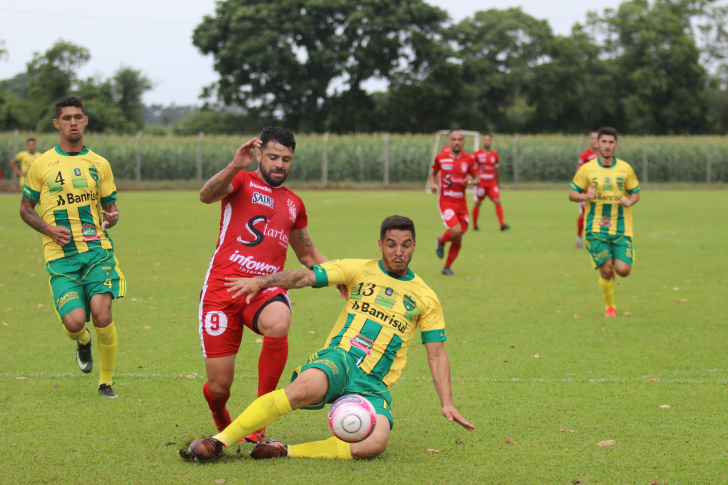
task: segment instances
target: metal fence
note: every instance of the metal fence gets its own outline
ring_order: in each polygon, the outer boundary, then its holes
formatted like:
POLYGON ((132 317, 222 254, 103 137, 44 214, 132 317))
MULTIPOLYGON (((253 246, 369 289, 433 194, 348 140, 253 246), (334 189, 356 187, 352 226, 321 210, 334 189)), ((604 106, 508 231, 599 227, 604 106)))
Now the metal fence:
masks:
MULTIPOLYGON (((297 145, 289 179, 293 183, 352 185, 359 184, 394 185, 425 185, 432 151, 433 135, 400 135, 382 133, 374 134, 339 135, 319 134, 297 136, 297 145)), ((221 136, 200 134, 194 137, 150 136, 140 132, 135 135, 122 136, 87 133, 85 140, 87 146, 110 161, 117 180, 131 181, 206 180, 229 163, 240 144, 254 136, 221 136)), ((701 184, 728 183, 728 137, 724 136, 649 136, 622 136, 616 156, 631 164, 644 184, 652 182, 701 184)), ((504 184, 565 183, 573 177, 578 156, 586 146, 584 136, 540 135, 496 135, 492 148, 499 152, 501 163, 501 178, 504 184)), ((15 175, 8 164, 16 152, 24 148, 27 137, 35 136, 40 151, 51 149, 58 141, 58 134, 15 133, 0 133, 0 168, 4 180, 15 180, 15 175)))

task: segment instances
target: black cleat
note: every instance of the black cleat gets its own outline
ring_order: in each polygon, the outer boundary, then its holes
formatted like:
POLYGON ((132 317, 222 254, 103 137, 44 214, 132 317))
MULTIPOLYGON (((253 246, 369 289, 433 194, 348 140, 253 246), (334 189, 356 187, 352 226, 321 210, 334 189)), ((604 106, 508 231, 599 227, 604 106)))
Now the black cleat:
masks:
POLYGON ((446 267, 442 269, 441 273, 444 275, 450 276, 454 276, 456 274, 448 267, 446 267))
POLYGON ((441 242, 440 244, 439 237, 437 240, 436 253, 437 257, 441 259, 444 257, 444 246, 441 242))
POLYGON ((201 439, 195 440, 189 445, 188 450, 193 456, 195 461, 200 462, 208 461, 220 457, 223 453, 224 444, 223 443, 213 438, 201 439))
POLYGON ((254 459, 268 459, 288 456, 288 450, 286 445, 274 439, 267 440, 269 441, 257 443, 253 449, 249 454, 254 459))
POLYGON ((504 223, 501 227, 500 229, 502 232, 507 230, 510 229, 510 226, 504 223))
POLYGON ((473 229, 473 230, 477 232, 481 230, 480 229, 478 226, 474 226, 473 229))
POLYGON ((118 397, 114 391, 111 385, 103 384, 103 383, 99 385, 98 392, 101 397, 114 399, 118 397))
MULTIPOLYGON (((76 356, 77 364, 82 372, 87 373, 92 372, 93 366, 93 360, 91 348, 93 346, 90 339, 86 345, 83 345, 79 342, 77 342, 77 349, 76 356)), ((90 333, 88 329, 85 330, 89 333, 89 338, 91 338, 90 333)))

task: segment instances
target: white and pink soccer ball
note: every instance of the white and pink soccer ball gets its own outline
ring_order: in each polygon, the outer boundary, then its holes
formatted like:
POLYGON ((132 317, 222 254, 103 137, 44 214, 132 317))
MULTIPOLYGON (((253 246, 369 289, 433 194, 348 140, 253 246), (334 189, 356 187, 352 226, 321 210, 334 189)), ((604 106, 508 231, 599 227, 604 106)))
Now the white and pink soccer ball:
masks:
POLYGON ((376 412, 371 403, 360 395, 350 394, 341 397, 335 401, 328 413, 328 423, 334 435, 343 441, 351 443, 362 441, 371 435, 375 428, 376 424, 376 412))

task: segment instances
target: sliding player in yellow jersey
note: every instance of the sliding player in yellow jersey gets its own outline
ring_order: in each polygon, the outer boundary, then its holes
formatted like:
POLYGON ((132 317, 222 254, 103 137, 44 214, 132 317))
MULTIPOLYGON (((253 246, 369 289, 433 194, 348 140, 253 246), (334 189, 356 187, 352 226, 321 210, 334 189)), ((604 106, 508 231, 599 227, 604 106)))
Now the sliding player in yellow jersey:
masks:
POLYGON ((577 172, 571 184, 569 200, 576 202, 586 202, 585 210, 586 218, 585 230, 586 234, 586 247, 591 257, 593 267, 599 269, 600 273, 599 283, 606 305, 605 317, 616 317, 616 308, 614 298, 614 272, 623 277, 629 276, 634 259, 633 235, 631 207, 640 200, 640 187, 636 174, 630 165, 614 156, 618 143, 618 135, 616 129, 605 127, 598 130, 598 158, 582 166, 577 172))
POLYGON ((102 397, 117 398, 112 386, 112 376, 117 346, 117 334, 112 315, 112 299, 125 296, 126 282, 114 254, 114 246, 106 230, 117 223, 119 216, 116 204, 116 189, 109 162, 83 145, 83 134, 88 121, 81 100, 75 97, 66 97, 56 101, 56 118, 53 122, 61 137, 57 146, 34 159, 27 172, 19 215, 31 227, 43 234, 44 254, 56 311, 69 338, 77 342, 76 360, 79 367, 85 374, 92 371, 91 335, 85 326, 92 316, 96 331, 100 373, 98 392, 102 397), (40 203, 41 217, 35 211, 35 205, 40 203))
POLYGON ((209 460, 221 455, 224 446, 229 446, 248 434, 270 424, 284 415, 298 409, 320 409, 345 394, 358 394, 370 401, 377 413, 376 427, 372 435, 361 442, 348 443, 333 437, 323 441, 287 446, 274 440, 258 443, 250 454, 253 458, 296 457, 353 459, 374 457, 386 450, 393 422, 389 386, 397 381, 407 360, 407 350, 419 327, 427 353, 434 385, 440 400, 444 417, 471 431, 475 427, 462 417, 453 405, 449 361, 444 345, 445 337, 444 319, 437 295, 408 268, 415 248, 415 231, 413 222, 404 216, 391 216, 383 221, 380 231, 379 249, 382 254, 382 260, 336 260, 313 266, 313 270, 290 270, 263 277, 232 279, 227 285, 235 298, 247 295, 248 301, 259 291, 272 286, 285 288, 322 287, 341 284, 347 285, 350 296, 327 340, 326 347, 313 354, 306 363, 294 372, 292 383, 284 389, 274 391, 258 398, 226 429, 209 439, 192 441, 188 449, 197 461, 209 460))

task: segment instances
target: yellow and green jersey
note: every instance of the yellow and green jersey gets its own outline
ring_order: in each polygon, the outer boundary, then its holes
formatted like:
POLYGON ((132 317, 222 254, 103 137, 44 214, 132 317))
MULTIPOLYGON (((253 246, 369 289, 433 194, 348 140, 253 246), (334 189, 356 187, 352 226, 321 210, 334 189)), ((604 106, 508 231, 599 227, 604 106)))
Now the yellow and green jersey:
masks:
POLYGON ((416 333, 416 328, 420 329, 423 343, 446 341, 444 317, 437 295, 417 276, 410 270, 401 278, 390 276, 379 260, 334 260, 313 267, 316 278, 316 287, 343 284, 347 286, 350 296, 333 329, 327 339, 327 347, 340 347, 354 356, 358 366, 366 373, 381 380, 388 385, 394 384, 400 376, 407 361, 407 350, 416 333))
MULTIPOLYGON (((27 173, 32 160, 40 155, 40 153, 36 151, 32 155, 28 150, 24 150, 17 153, 14 158, 19 164, 19 169, 23 172, 27 173)), ((21 176, 19 179, 21 190, 24 185, 25 177, 21 176)))
POLYGON ((86 148, 76 155, 69 155, 56 146, 33 160, 26 177, 23 194, 40 203, 42 219, 49 225, 65 227, 71 231, 72 237, 70 242, 62 247, 57 244, 48 236, 43 236, 45 258, 47 262, 60 258, 88 251, 93 248, 113 249, 113 244, 107 233, 100 230, 103 217, 100 213, 101 208, 116 201, 116 189, 111 168, 108 161, 86 148))
POLYGON ((619 203, 622 197, 631 195, 640 191, 639 181, 632 167, 624 161, 617 158, 610 167, 604 167, 599 158, 591 162, 584 164, 577 172, 571 184, 571 189, 584 194, 592 185, 596 187, 596 198, 586 201, 585 210, 586 217, 585 228, 587 234, 633 237, 633 224, 631 208, 622 207, 619 203))

